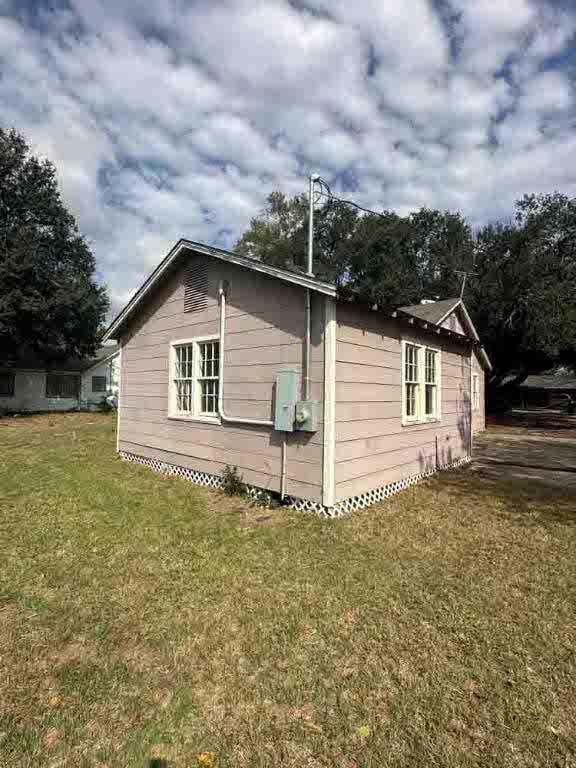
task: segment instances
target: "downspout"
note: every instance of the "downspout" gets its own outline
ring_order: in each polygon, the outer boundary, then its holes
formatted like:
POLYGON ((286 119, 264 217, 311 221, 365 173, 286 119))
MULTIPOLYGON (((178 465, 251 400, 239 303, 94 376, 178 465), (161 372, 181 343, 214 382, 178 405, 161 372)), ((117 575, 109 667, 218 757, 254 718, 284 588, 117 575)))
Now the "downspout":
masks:
POLYGON ((218 409, 220 418, 225 422, 255 426, 274 427, 274 421, 269 420, 255 419, 233 416, 225 413, 224 408, 224 371, 225 349, 225 325, 226 295, 225 288, 222 283, 219 288, 220 300, 220 349, 219 382, 218 409))

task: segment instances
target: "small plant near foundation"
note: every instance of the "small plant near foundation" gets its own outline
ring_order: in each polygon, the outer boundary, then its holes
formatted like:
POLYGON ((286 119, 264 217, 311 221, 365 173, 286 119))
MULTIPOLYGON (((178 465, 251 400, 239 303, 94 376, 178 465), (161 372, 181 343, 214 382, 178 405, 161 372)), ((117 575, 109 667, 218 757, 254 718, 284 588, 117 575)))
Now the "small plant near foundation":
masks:
POLYGON ((251 506, 266 509, 276 508, 280 506, 279 499, 276 494, 262 489, 245 487, 245 494, 246 502, 251 506))
POLYGON ((221 473, 222 481, 222 489, 225 494, 229 496, 243 496, 246 492, 246 487, 241 474, 236 466, 231 466, 227 465, 221 473))

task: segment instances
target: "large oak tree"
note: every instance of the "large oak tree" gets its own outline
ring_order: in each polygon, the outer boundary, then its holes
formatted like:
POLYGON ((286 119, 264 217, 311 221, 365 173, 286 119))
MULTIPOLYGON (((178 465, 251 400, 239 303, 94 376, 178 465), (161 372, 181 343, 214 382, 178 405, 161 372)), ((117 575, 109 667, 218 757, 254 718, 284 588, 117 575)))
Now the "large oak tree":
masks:
MULTIPOLYGON (((334 281, 343 295, 355 295, 359 300, 388 305, 418 303, 421 299, 447 298, 459 295, 462 279, 458 271, 471 272, 464 297, 483 341, 495 365, 496 374, 503 376, 510 372, 529 373, 562 363, 576 363, 576 202, 558 193, 550 195, 526 196, 517 203, 515 218, 509 223, 487 225, 475 234, 460 213, 424 209, 403 217, 389 210, 378 214, 359 214, 357 210, 332 200, 317 208, 315 219, 315 274, 334 281)), ((303 270, 306 262, 308 205, 305 196, 290 198, 273 192, 264 211, 256 217, 236 245, 240 252, 276 265, 303 270)))
POLYGON ((0 362, 12 361, 32 357, 48 363, 70 357, 83 357, 93 354, 98 344, 98 336, 108 308, 106 289, 95 282, 95 260, 85 239, 80 235, 74 218, 63 204, 58 188, 55 166, 48 160, 41 160, 33 155, 24 137, 14 130, 6 131, 0 128, 0 362))

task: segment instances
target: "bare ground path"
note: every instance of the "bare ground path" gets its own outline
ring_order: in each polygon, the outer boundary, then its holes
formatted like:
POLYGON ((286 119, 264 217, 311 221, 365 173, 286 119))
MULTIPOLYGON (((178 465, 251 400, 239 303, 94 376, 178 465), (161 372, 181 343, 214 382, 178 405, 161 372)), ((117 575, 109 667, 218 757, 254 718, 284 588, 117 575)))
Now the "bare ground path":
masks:
POLYGON ((576 417, 570 417, 544 411, 538 411, 533 413, 525 412, 512 413, 489 424, 488 431, 475 440, 475 456, 471 470, 481 477, 536 483, 547 487, 576 492, 576 417))

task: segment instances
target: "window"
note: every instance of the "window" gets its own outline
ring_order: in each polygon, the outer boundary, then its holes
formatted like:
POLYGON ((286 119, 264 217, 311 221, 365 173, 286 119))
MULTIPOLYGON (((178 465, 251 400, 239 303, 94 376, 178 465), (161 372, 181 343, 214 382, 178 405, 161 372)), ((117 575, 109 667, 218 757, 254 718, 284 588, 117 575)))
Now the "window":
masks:
POLYGON ((478 374, 472 374, 472 407, 475 411, 480 409, 480 378, 478 374))
POLYGON ((105 393, 107 390, 107 376, 92 376, 92 393, 105 393))
POLYGON ((186 418, 214 419, 218 417, 220 348, 219 341, 214 339, 199 339, 172 343, 171 369, 170 416, 186 418))
POLYGON ((15 375, 12 373, 0 373, 0 397, 14 397, 15 389, 15 375))
POLYGON ((68 398, 72 399, 78 398, 80 389, 80 377, 76 375, 62 374, 46 374, 46 398, 68 398))
POLYGON ((402 383, 403 391, 402 398, 403 404, 402 419, 404 425, 440 419, 441 402, 440 391, 440 351, 436 349, 415 343, 403 341, 402 346, 402 383))

